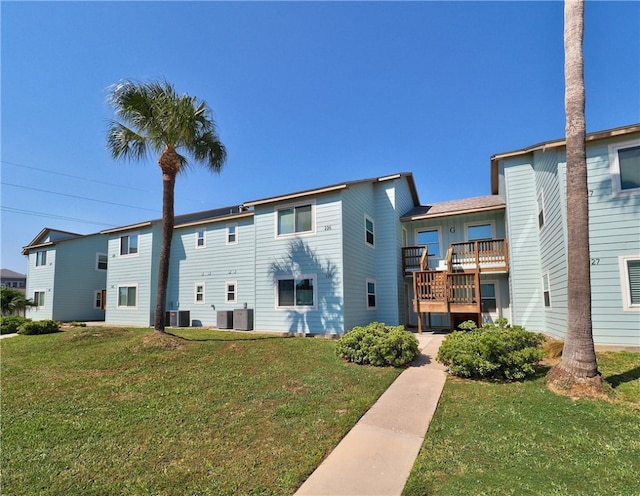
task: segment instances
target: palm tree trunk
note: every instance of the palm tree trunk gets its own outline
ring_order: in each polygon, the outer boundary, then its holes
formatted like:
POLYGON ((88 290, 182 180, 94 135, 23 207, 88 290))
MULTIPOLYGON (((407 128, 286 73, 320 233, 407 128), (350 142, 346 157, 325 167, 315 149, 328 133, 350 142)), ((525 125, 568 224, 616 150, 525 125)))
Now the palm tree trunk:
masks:
POLYGON ((174 191, 176 174, 172 172, 163 172, 163 201, 162 224, 162 233, 158 274, 157 298, 154 319, 154 332, 165 333, 165 317, 170 256, 174 224, 174 191))
POLYGON ((548 379, 551 383, 567 385, 588 381, 597 388, 601 385, 601 378, 598 371, 592 331, 591 290, 589 240, 589 222, 586 153, 585 94, 583 60, 584 0, 565 0, 564 38, 565 60, 565 93, 567 176, 568 275, 568 296, 567 329, 561 362, 549 372, 548 379))

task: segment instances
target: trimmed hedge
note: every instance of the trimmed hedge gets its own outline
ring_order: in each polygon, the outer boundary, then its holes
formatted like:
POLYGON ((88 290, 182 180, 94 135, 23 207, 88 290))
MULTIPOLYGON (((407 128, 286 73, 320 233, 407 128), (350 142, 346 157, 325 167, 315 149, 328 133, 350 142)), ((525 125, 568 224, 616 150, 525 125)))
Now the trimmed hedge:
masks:
POLYGON ((13 316, 0 316, 0 335, 8 334, 12 334, 18 332, 19 327, 26 322, 31 320, 24 317, 12 315, 13 316))
POLYGON ((60 331, 60 322, 52 320, 42 320, 40 321, 29 321, 24 323, 19 327, 18 332, 19 334, 30 335, 37 335, 44 334, 55 333, 60 331))
POLYGON ((456 331, 448 335, 443 341, 439 349, 436 359, 448 367, 448 371, 454 375, 469 378, 481 378, 505 380, 518 380, 534 374, 536 370, 535 366, 544 358, 544 352, 541 346, 546 338, 541 334, 527 331, 521 326, 510 326, 506 324, 506 319, 499 319, 496 324, 485 324, 479 329, 472 326, 470 331, 456 331))
POLYGON ((400 367, 410 362, 418 356, 418 340, 402 326, 387 326, 383 323, 373 322, 364 327, 354 327, 338 340, 336 350, 338 356, 351 362, 379 366, 389 366, 400 367))

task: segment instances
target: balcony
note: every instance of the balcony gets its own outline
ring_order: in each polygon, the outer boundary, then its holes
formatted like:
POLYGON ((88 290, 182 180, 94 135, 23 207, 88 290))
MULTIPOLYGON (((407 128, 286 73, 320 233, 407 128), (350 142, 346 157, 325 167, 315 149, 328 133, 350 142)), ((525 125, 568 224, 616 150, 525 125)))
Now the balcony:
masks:
MULTIPOLYGON (((451 272, 472 272, 477 270, 481 272, 508 272, 508 245, 506 239, 492 239, 484 240, 454 243, 450 245, 445 259, 441 261, 440 270, 451 272)), ((417 272, 429 270, 427 260, 431 255, 427 253, 427 248, 423 246, 402 247, 403 274, 407 276, 417 272)))

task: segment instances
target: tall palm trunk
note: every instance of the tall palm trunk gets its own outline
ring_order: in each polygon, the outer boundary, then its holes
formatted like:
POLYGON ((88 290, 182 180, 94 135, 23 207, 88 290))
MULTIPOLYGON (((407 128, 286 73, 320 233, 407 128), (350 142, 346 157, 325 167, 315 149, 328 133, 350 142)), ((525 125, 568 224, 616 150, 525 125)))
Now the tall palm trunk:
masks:
POLYGON ((592 329, 588 194, 586 156, 585 94, 583 62, 584 0, 565 0, 564 37, 565 61, 565 94, 567 177, 568 275, 568 300, 567 329, 561 362, 551 370, 548 377, 551 383, 574 383, 589 380, 596 386, 601 384, 595 353, 592 329))
POLYGON ((172 239, 175 221, 174 208, 174 195, 176 175, 179 168, 179 160, 176 151, 171 147, 167 146, 163 152, 159 160, 159 165, 162 170, 163 190, 162 223, 161 245, 158 272, 157 295, 156 306, 154 318, 154 331, 161 333, 165 333, 165 317, 168 280, 172 239))

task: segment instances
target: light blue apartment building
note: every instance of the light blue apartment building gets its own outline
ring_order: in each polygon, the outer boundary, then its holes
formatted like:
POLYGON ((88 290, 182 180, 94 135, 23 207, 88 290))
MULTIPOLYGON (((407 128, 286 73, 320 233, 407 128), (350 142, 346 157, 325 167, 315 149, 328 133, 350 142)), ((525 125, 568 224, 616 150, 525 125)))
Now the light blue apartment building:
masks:
MULTIPOLYGON (((530 329, 562 338, 566 327, 567 246, 564 140, 556 140, 490 157, 491 195, 422 205, 411 172, 352 181, 245 202, 237 206, 176 217, 170 264, 166 319, 170 325, 250 329, 317 335, 340 335, 353 327, 375 321, 425 328, 451 329, 464 320, 491 321, 501 317, 530 329)), ((27 294, 44 303, 28 313, 32 319, 103 320, 108 324, 149 326, 153 324, 161 230, 159 219, 84 236, 45 229, 23 251, 29 258, 27 294)), ((587 150, 590 192, 590 219, 594 340, 601 346, 640 348, 640 124, 587 135, 587 150)))

